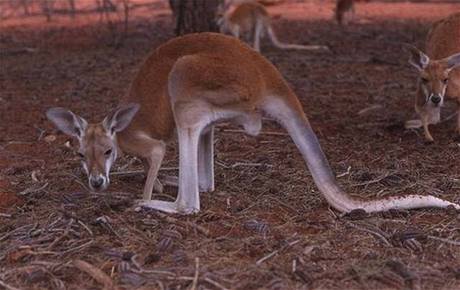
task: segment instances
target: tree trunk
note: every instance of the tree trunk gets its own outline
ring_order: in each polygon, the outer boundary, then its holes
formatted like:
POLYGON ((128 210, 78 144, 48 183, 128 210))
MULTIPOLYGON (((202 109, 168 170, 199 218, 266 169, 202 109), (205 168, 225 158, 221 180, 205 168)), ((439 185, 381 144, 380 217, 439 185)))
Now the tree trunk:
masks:
POLYGON ((30 2, 29 4, 29 0, 21 0, 21 3, 23 7, 24 13, 24 15, 28 16, 29 14, 30 16, 29 6, 30 2))
POLYGON ((76 13, 76 9, 75 0, 68 0, 69 7, 70 9, 70 13, 72 18, 75 18, 76 13))
POLYGON ((219 6, 224 4, 224 0, 169 0, 170 5, 176 20, 176 26, 175 31, 176 35, 183 35, 189 33, 210 31, 214 32, 218 32, 219 28, 216 22, 216 12, 219 6))
POLYGON ((41 5, 42 13, 46 16, 47 22, 50 22, 54 11, 54 0, 42 0, 41 3, 41 5))
POLYGON ((130 4, 130 0, 122 0, 123 7, 124 21, 124 32, 125 36, 126 36, 128 32, 129 16, 130 4))

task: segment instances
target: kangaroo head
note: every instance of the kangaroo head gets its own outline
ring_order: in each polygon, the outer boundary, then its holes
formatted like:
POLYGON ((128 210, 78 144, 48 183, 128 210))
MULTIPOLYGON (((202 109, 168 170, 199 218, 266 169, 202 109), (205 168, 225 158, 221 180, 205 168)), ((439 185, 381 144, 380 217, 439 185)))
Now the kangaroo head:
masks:
POLYGON ((90 188, 97 191, 105 190, 110 183, 109 174, 111 168, 118 155, 118 148, 116 138, 116 133, 125 129, 129 124, 139 109, 139 104, 129 104, 118 109, 105 117, 103 121, 99 123, 89 123, 83 118, 66 109, 58 107, 49 109, 46 113, 47 118, 59 129, 66 134, 75 138, 79 141, 79 147, 77 154, 81 159, 82 166, 87 175, 90 188))
POLYGON ((445 58, 438 60, 432 60, 425 54, 418 49, 412 46, 409 47, 410 55, 409 63, 419 71, 419 83, 418 87, 420 91, 420 96, 424 98, 421 102, 425 105, 430 105, 436 107, 441 106, 443 103, 449 79, 449 74, 451 70, 460 64, 460 53, 457 53, 445 58))

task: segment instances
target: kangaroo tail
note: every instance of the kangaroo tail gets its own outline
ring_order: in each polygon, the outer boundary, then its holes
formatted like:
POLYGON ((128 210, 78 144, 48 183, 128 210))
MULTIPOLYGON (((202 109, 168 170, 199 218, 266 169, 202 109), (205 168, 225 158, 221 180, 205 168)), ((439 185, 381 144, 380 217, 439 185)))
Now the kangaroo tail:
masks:
POLYGON ((412 195, 397 197, 391 197, 370 201, 364 201, 353 198, 342 190, 337 181, 321 148, 317 138, 310 125, 307 118, 304 113, 298 100, 294 96, 287 101, 277 99, 273 99, 264 104, 263 111, 275 119, 286 129, 301 153, 311 173, 316 185, 331 206, 341 212, 349 212, 355 209, 362 209, 368 212, 375 212, 386 211, 392 209, 408 209, 432 207, 436 207, 443 208, 449 206, 453 206, 459 210, 460 205, 432 196, 412 195))
POLYGON ((267 25, 267 29, 268 35, 270 39, 274 46, 281 49, 288 49, 309 50, 330 50, 328 46, 318 45, 309 45, 289 44, 283 43, 279 41, 273 29, 269 23, 267 25))

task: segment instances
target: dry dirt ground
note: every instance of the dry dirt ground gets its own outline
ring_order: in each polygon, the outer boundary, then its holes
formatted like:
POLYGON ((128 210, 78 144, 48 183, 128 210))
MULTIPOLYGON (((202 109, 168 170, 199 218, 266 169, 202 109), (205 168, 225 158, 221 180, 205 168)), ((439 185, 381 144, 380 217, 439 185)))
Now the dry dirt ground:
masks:
MULTIPOLYGON (((73 21, 63 18, 47 23, 41 18, 2 22, 0 40, 0 289, 141 289, 268 289, 460 289, 460 214, 454 210, 427 209, 380 214, 343 216, 331 209, 320 195, 293 143, 281 128, 267 121, 259 137, 248 137, 227 124, 219 126, 216 141, 216 192, 202 194, 202 212, 192 216, 168 216, 147 210, 135 213, 132 200, 140 198, 144 175, 125 173, 142 169, 141 162, 129 157, 122 157, 113 170, 124 173, 112 176, 112 185, 106 193, 90 193, 85 188, 86 181, 66 136, 56 131, 45 118, 44 111, 51 106, 65 106, 91 120, 99 120, 117 105, 117 98, 124 93, 147 53, 172 36, 173 25, 166 5, 157 5, 155 9, 140 10, 131 16, 129 32, 124 39, 114 39, 107 25, 89 16, 79 16, 73 21)), ((332 53, 281 51, 264 42, 263 52, 280 70, 299 96, 340 183, 356 197, 369 198, 414 193, 431 194, 460 203, 460 144, 455 139, 453 119, 432 128, 436 144, 425 145, 420 131, 403 129, 403 121, 411 117, 416 74, 409 66, 401 43, 412 43, 421 47, 430 23, 460 9, 454 1, 430 3, 376 2, 358 4, 355 23, 340 29, 332 20, 332 2, 319 1, 304 3, 289 2, 270 8, 276 29, 283 41, 325 44, 331 46, 332 53)), ((177 174, 177 150, 172 143, 162 173, 177 174)), ((456 107, 448 104, 443 117, 451 115, 456 107)), ((176 189, 167 187, 165 195, 172 199, 176 189)))

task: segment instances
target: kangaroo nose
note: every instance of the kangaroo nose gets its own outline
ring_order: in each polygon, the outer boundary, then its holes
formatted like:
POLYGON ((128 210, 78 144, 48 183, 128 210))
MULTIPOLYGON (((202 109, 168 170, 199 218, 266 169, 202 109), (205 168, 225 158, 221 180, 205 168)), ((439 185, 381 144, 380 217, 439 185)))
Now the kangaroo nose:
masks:
POLYGON ((435 104, 439 104, 441 101, 441 97, 438 95, 434 95, 431 97, 431 101, 435 104))
POLYGON ((104 178, 100 176, 93 178, 90 179, 91 187, 95 188, 93 189, 97 189, 101 188, 101 187, 104 183, 104 178))

